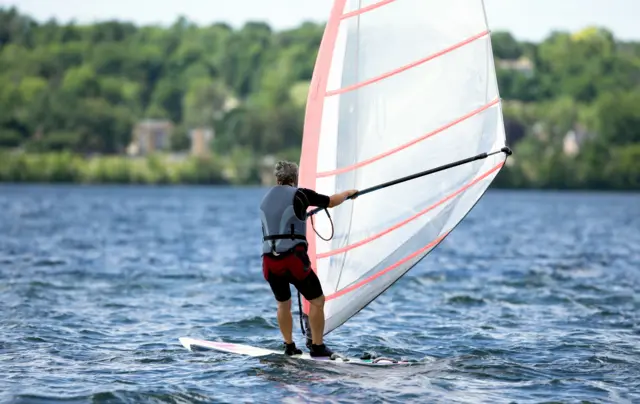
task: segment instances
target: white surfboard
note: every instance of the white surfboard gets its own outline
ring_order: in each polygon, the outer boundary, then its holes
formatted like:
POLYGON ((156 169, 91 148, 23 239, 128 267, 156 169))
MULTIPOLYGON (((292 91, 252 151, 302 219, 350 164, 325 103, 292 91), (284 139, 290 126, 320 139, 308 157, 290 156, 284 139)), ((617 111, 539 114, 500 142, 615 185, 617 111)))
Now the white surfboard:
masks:
MULTIPOLYGON (((204 350, 212 350, 254 357, 266 357, 274 355, 285 356, 284 350, 279 351, 257 347, 247 345, 198 339, 187 337, 182 337, 178 339, 185 348, 191 351, 204 350)), ((408 365, 412 362, 395 360, 390 358, 382 358, 364 359, 335 355, 331 358, 327 357, 313 357, 306 353, 299 355, 288 356, 289 358, 324 362, 339 363, 360 365, 377 366, 404 365, 408 365)))

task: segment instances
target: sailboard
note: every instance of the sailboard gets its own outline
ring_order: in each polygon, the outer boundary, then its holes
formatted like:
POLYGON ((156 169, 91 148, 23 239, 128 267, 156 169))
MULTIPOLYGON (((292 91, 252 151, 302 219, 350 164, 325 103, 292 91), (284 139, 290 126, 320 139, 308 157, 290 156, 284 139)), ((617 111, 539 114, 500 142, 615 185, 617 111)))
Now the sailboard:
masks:
MULTIPOLYGON (((307 231, 308 255, 325 293, 325 335, 338 328, 382 294, 438 246, 475 206, 503 167, 511 151, 507 146, 489 28, 483 0, 334 0, 318 53, 309 89, 305 117, 298 186, 328 195, 351 189, 359 190, 357 199, 333 208, 331 216, 308 211, 312 222, 307 231)), ((180 338, 186 348, 202 347, 253 356, 264 356, 283 353, 249 346, 180 338)), ((301 296, 303 312, 308 315, 310 304, 301 296)), ((299 358, 311 359, 307 353, 299 358)))
MULTIPOLYGON (((440 244, 474 207, 503 167, 511 151, 507 146, 489 28, 483 0, 335 0, 321 43, 308 93, 298 185, 328 195, 351 189, 363 190, 357 199, 332 209, 331 216, 309 212, 314 220, 307 232, 309 258, 325 293, 325 335, 339 327, 383 293, 440 244)), ((309 302, 303 299, 302 311, 309 314, 309 302)))
POLYGON ((286 357, 294 359, 313 361, 339 363, 358 365, 372 366, 409 365, 413 362, 403 361, 399 361, 394 359, 382 357, 372 358, 358 358, 339 355, 334 355, 331 357, 313 357, 306 353, 298 355, 286 356, 282 350, 278 351, 248 345, 214 341, 210 341, 199 339, 184 337, 180 337, 179 341, 185 348, 191 351, 212 350, 254 357, 261 357, 265 358, 274 357, 286 357))

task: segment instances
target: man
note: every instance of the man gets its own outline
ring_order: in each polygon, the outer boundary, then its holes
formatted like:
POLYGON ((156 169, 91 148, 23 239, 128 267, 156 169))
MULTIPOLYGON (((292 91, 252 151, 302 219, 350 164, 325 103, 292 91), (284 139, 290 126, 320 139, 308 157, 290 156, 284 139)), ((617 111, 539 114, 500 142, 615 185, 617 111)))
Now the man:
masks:
POLYGON ((300 293, 310 304, 309 320, 311 331, 311 343, 306 343, 312 357, 331 356, 333 352, 323 343, 324 319, 324 304, 325 300, 321 285, 317 276, 310 265, 310 260, 307 254, 306 227, 306 213, 309 206, 331 208, 340 205, 349 197, 356 194, 357 190, 350 190, 330 196, 319 194, 311 190, 297 187, 298 181, 298 165, 292 162, 280 161, 275 165, 275 176, 278 183, 264 197, 260 206, 263 236, 263 276, 269 284, 278 303, 277 315, 278 323, 285 343, 285 355, 295 355, 303 353, 296 346, 292 338, 293 321, 291 311, 291 293, 289 284, 293 284, 300 293))

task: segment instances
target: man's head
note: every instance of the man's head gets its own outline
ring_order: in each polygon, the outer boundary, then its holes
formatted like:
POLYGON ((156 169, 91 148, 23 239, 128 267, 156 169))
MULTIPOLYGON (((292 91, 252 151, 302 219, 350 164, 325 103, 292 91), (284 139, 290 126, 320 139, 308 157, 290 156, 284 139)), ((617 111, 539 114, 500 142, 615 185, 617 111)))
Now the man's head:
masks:
POLYGON ((296 163, 285 161, 280 161, 276 163, 274 172, 278 185, 286 185, 297 186, 298 180, 298 167, 296 163))

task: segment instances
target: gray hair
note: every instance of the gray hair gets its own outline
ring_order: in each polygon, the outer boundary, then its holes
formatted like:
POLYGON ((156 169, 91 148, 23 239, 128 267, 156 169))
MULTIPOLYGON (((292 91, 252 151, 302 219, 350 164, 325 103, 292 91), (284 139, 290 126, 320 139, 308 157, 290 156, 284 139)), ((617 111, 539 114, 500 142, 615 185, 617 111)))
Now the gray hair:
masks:
POLYGON ((283 184, 296 184, 298 175, 298 166, 296 163, 287 161, 280 161, 276 163, 275 168, 274 174, 278 183, 283 184))

